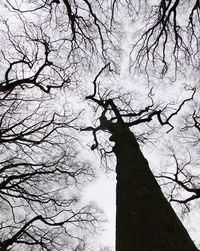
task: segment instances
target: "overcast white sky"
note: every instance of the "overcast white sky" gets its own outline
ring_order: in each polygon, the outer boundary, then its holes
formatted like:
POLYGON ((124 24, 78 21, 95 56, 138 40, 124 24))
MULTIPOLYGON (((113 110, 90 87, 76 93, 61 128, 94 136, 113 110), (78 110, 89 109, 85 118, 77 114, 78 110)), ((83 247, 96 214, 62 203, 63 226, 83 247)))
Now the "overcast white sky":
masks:
POLYGON ((104 228, 104 232, 99 236, 98 237, 97 242, 99 242, 99 245, 104 246, 109 246, 114 251, 115 249, 115 214, 116 210, 115 203, 116 184, 114 175, 108 174, 110 175, 103 174, 94 182, 93 182, 88 186, 87 187, 84 192, 85 200, 88 201, 94 201, 94 203, 96 203, 98 207, 102 208, 104 210, 107 221, 103 226, 104 228))

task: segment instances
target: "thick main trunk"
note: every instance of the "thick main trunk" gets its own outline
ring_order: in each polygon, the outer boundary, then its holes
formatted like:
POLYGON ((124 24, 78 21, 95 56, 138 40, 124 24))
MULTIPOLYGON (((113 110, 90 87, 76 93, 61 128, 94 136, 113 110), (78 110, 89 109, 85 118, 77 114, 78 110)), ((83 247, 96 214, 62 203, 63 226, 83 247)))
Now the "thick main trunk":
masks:
POLYGON ((112 132, 111 140, 115 142, 114 151, 117 158, 117 165, 116 169, 117 173, 117 196, 116 235, 116 251, 196 251, 197 249, 188 234, 184 227, 163 195, 159 186, 149 168, 148 163, 141 152, 134 136, 127 127, 122 125, 120 126, 115 125, 110 131, 112 132))

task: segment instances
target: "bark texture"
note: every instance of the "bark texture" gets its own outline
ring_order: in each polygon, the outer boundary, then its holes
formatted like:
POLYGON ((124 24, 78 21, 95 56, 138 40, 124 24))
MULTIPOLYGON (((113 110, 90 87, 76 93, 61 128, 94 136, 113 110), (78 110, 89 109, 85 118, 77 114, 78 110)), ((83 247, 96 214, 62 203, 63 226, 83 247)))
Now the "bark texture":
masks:
POLYGON ((110 140, 115 141, 114 151, 117 158, 117 165, 116 169, 117 175, 117 194, 116 237, 116 251, 198 251, 186 230, 165 198, 150 169, 149 168, 147 160, 145 159, 133 134, 126 125, 121 124, 117 125, 117 123, 110 126, 109 130, 112 134, 110 140))

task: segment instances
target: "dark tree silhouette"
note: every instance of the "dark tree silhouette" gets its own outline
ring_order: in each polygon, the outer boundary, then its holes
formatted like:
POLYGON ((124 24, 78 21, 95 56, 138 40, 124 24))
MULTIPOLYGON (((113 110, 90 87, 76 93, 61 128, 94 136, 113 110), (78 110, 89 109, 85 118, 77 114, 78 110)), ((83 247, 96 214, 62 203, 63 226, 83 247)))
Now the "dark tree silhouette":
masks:
MULTIPOLYGON (((147 161, 144 157, 140 149, 136 138, 130 128, 139 124, 150 123, 152 119, 157 119, 161 126, 168 125, 172 131, 173 127, 170 121, 177 115, 185 103, 192 100, 196 91, 195 88, 191 97, 185 100, 178 106, 174 112, 166 117, 167 107, 161 110, 155 107, 152 97, 148 96, 152 104, 148 106, 136 113, 130 112, 128 108, 125 110, 117 106, 117 98, 106 97, 102 98, 102 96, 98 91, 98 76, 110 65, 106 65, 97 75, 93 82, 94 88, 94 93, 86 98, 93 102, 103 110, 99 119, 99 126, 95 127, 88 127, 81 130, 91 131, 93 132, 95 143, 91 148, 93 150, 99 146, 97 135, 98 131, 102 130, 111 133, 109 140, 115 144, 112 149, 116 157, 117 191, 116 212, 116 250, 118 251, 134 249, 138 251, 147 250, 197 250, 184 227, 174 212, 169 203, 165 198, 148 165, 147 161)), ((184 186, 183 183, 179 182, 180 185, 184 186)), ((196 193, 198 190, 192 191, 196 193)))

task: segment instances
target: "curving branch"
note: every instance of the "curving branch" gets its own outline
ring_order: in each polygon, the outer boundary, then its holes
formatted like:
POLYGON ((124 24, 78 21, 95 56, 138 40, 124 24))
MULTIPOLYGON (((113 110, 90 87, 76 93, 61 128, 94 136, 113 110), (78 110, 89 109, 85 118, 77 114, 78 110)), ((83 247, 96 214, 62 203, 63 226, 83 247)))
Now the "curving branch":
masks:
MULTIPOLYGON (((37 225, 42 225, 39 223, 36 224, 37 221, 40 221, 41 223, 51 227, 61 227, 65 228, 66 223, 67 224, 72 224, 72 225, 84 222, 84 221, 91 224, 95 224, 97 220, 94 216, 90 211, 90 208, 86 207, 82 207, 79 211, 73 213, 73 215, 66 219, 61 221, 57 220, 51 220, 55 218, 57 218, 58 214, 53 216, 52 219, 51 219, 47 217, 43 217, 42 215, 38 215, 29 220, 10 238, 4 241, 0 241, 0 250, 7 250, 8 247, 11 246, 16 243, 24 243, 27 245, 38 245, 47 250, 49 250, 49 244, 44 242, 46 238, 42 238, 34 237, 33 233, 30 233, 30 229, 37 225), (21 237, 24 235, 28 236, 29 241, 21 237)), ((66 234, 68 234, 67 231, 66 229, 66 234)), ((54 240, 50 240, 48 241, 52 241, 54 240)))
POLYGON ((186 169, 187 166, 191 164, 191 159, 185 163, 186 164, 180 165, 180 163, 174 153, 172 156, 174 160, 176 169, 176 171, 175 173, 170 175, 164 174, 158 175, 160 176, 155 176, 155 177, 160 179, 161 178, 169 181, 179 186, 178 190, 181 188, 185 191, 189 193, 191 193, 193 194, 185 199, 178 199, 174 198, 173 194, 173 190, 170 196, 171 197, 170 200, 172 202, 177 202, 181 204, 185 204, 187 207, 187 203, 193 200, 198 199, 200 198, 200 188, 199 188, 194 184, 193 180, 194 176, 190 175, 188 177, 186 169))
POLYGON ((5 72, 5 80, 0 82, 0 92, 6 93, 10 93, 19 86, 21 89, 28 88, 32 88, 35 86, 39 88, 42 92, 49 93, 53 89, 57 89, 57 88, 61 89, 62 87, 70 82, 70 78, 63 79, 61 84, 57 85, 57 84, 54 85, 46 84, 44 80, 45 78, 45 72, 51 69, 56 72, 56 66, 54 66, 53 62, 50 62, 49 57, 50 52, 51 54, 50 46, 47 41, 43 40, 36 39, 32 39, 33 44, 37 43, 42 45, 44 49, 43 50, 44 59, 42 64, 38 66, 38 62, 42 60, 38 57, 39 51, 37 51, 31 60, 25 59, 28 57, 21 50, 22 59, 10 62, 10 60, 6 58, 6 56, 3 51, 2 53, 4 60, 10 65, 5 72), (19 78, 16 69, 19 68, 23 68, 30 72, 30 77, 25 77, 19 78), (13 75, 16 75, 15 79, 13 79, 13 75), (26 66, 28 67, 27 70, 26 66))

